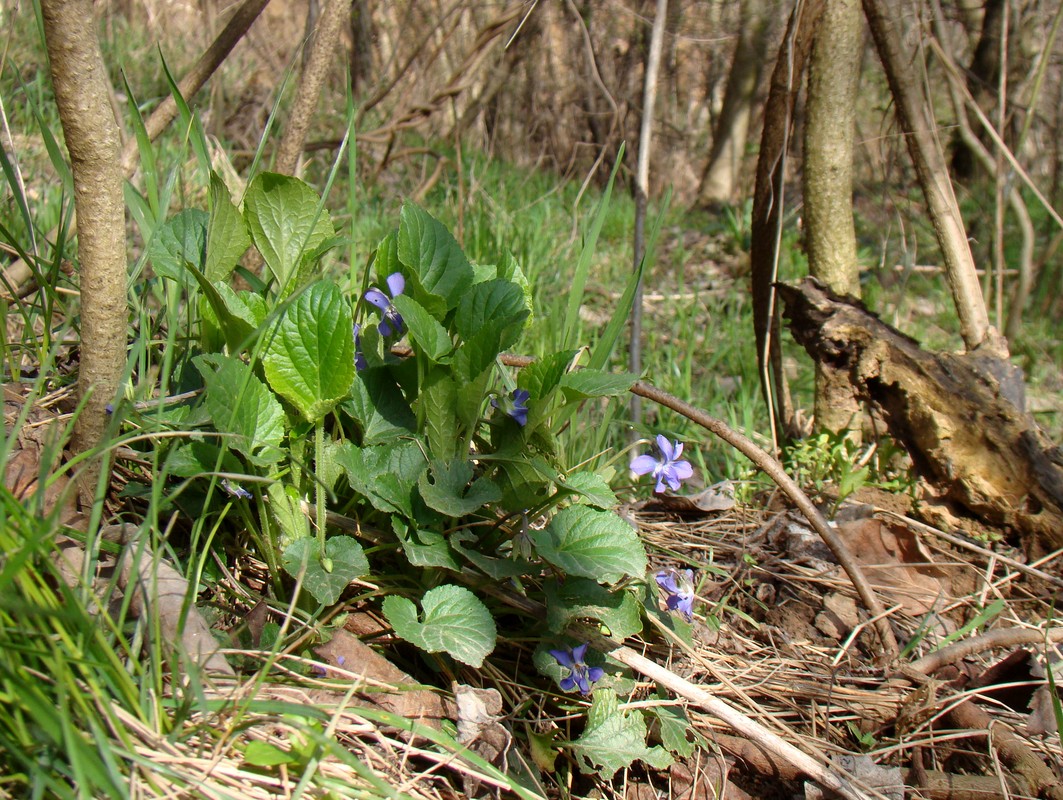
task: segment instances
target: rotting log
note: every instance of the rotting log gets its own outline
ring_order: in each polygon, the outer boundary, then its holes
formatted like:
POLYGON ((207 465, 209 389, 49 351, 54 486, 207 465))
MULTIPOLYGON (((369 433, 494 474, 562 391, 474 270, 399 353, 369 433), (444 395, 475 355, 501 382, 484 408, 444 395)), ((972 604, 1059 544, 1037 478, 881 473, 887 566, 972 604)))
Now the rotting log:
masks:
POLYGON ((1018 536, 1029 556, 1063 547, 1063 452, 1051 442, 1024 407, 1024 385, 1021 371, 1006 361, 976 350, 965 354, 928 352, 912 339, 878 319, 856 299, 834 295, 810 278, 796 286, 778 285, 791 333, 817 363, 825 363, 846 374, 858 397, 880 413, 892 436, 907 449, 917 470, 948 501, 957 504, 979 519, 1018 536))

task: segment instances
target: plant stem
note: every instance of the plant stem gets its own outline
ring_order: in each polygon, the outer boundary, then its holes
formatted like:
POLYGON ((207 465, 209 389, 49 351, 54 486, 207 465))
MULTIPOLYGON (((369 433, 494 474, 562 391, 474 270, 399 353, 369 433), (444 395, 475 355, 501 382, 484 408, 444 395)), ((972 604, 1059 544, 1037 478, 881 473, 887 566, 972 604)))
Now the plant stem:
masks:
POLYGON ((326 556, 325 541, 326 515, 326 507, 325 488, 318 473, 324 460, 324 422, 322 418, 315 426, 315 447, 314 476, 317 536, 319 544, 321 563, 326 572, 331 572, 331 560, 326 556))

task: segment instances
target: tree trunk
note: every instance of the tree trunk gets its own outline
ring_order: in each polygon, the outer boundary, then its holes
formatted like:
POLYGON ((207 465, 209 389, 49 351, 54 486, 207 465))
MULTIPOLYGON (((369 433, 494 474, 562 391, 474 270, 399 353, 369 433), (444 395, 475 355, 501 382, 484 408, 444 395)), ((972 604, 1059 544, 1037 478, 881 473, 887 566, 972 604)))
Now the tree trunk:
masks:
MULTIPOLYGON (((125 219, 118 128, 109 102, 110 86, 99 46, 91 0, 42 0, 41 6, 52 81, 73 175, 75 207, 79 222, 78 257, 80 272, 80 357, 78 390, 83 406, 75 424, 74 447, 79 452, 88 452, 100 446, 108 421, 107 407, 114 402, 125 366, 127 325, 125 219)), ((93 459, 78 487, 83 500, 93 501, 102 463, 93 459)))
POLYGON ((998 333, 989 326, 988 317, 963 223, 940 145, 934 134, 936 126, 918 80, 913 76, 909 58, 903 53, 901 38, 895 27, 897 8, 884 0, 862 0, 865 12, 895 103, 896 114, 904 134, 941 252, 960 325, 960 331, 968 352, 984 345, 997 354, 1006 354, 1006 345, 998 333))
POLYGON ((314 111, 317 107, 325 80, 335 60, 342 23, 347 15, 348 0, 326 0, 310 44, 289 120, 275 159, 274 170, 282 174, 293 175, 297 173, 299 160, 314 111))
MULTIPOLYGON (((852 175, 855 108, 863 39, 863 20, 859 0, 826 0, 809 63, 804 144, 803 192, 807 250, 811 274, 835 293, 861 297, 852 201, 852 175)), ((860 407, 844 375, 825 363, 817 362, 814 407, 816 428, 835 433, 847 430, 858 441, 860 434, 860 407)))
POLYGON ((793 335, 817 362, 826 361, 845 373, 861 400, 870 403, 882 416, 891 434, 906 447, 919 473, 935 487, 942 499, 961 506, 976 518, 1018 535, 1030 559, 1063 546, 1063 452, 1050 442, 1023 406, 1024 383, 1021 372, 1006 360, 983 352, 959 354, 925 352, 915 341, 882 322, 853 300, 832 295, 808 278, 799 287, 779 286, 793 335))
POLYGON ((353 95, 357 97, 361 88, 372 79, 373 65, 373 42, 374 38, 372 14, 367 0, 354 0, 351 5, 350 14, 350 28, 352 43, 349 71, 353 95))
MULTIPOLYGON (((664 30, 668 14, 668 0, 657 0, 650 45, 645 68, 643 102, 635 186, 635 224, 633 250, 634 258, 633 269, 637 271, 645 253, 644 231, 648 200, 653 121, 657 92, 657 84, 663 46, 664 30)), ((641 279, 636 286, 631 319, 631 340, 629 356, 629 367, 633 374, 640 375, 642 370, 641 332, 642 334, 643 286, 641 279)), ((641 425, 641 403, 638 395, 632 395, 630 405, 632 424, 636 430, 641 425)))
MULTIPOLYGON (((981 30, 978 42, 974 50, 967 73, 968 88, 982 110, 988 114, 997 101, 996 90, 1001 68, 1000 41, 1007 9, 1005 0, 985 0, 981 30)), ((972 180, 980 163, 962 137, 955 137, 952 148, 951 169, 956 180, 963 182, 972 180)))
POLYGON ((805 0, 793 11, 775 63, 765 112, 756 177, 751 226, 751 288, 758 361, 763 391, 772 412, 773 440, 777 439, 778 430, 792 427, 792 412, 789 407, 783 379, 778 342, 778 314, 774 294, 784 201, 785 167, 794 107, 802 73, 810 50, 814 31, 823 8, 823 0, 805 0))
POLYGON ((713 130, 711 148, 698 192, 698 202, 705 207, 734 201, 752 117, 753 105, 760 82, 772 26, 770 22, 772 14, 766 9, 763 0, 745 0, 740 7, 739 33, 725 89, 721 109, 713 130))
MULTIPOLYGON (((179 89, 182 96, 188 100, 198 91, 217 68, 259 15, 269 0, 246 0, 235 12, 222 31, 179 83, 179 89)), ((177 115, 178 111, 175 100, 168 94, 145 121, 145 129, 149 138, 154 141, 177 115)), ((0 284, 19 288, 18 295, 23 296, 32 290, 31 280, 33 275, 27 264, 19 258, 7 266, 0 284)), ((122 149, 121 164, 124 177, 132 178, 138 164, 139 146, 136 138, 130 138, 122 149)), ((76 218, 70 222, 69 234, 76 231, 76 218)), ((49 233, 48 238, 52 239, 58 233, 57 229, 49 233)))

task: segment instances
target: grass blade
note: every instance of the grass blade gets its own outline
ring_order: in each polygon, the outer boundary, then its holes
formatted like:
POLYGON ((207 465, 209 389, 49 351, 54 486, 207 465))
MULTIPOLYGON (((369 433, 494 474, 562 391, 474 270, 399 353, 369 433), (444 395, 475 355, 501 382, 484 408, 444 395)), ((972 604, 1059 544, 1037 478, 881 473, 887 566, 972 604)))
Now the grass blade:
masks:
POLYGON ((578 346, 579 332, 579 310, 582 304, 587 279, 599 236, 609 208, 611 195, 616 176, 623 160, 625 146, 621 145, 608 181, 583 244, 572 281, 563 327, 564 332, 560 349, 572 349, 578 346))

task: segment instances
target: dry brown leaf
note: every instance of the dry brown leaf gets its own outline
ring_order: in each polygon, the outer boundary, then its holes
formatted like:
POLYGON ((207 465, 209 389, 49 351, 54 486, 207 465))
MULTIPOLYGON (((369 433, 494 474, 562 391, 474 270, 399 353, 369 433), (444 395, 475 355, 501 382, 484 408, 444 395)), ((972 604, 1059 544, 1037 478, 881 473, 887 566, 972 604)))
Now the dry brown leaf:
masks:
POLYGON ((730 481, 723 481, 691 495, 661 494, 640 505, 640 507, 651 507, 657 510, 664 510, 685 513, 706 513, 728 511, 734 508, 735 504, 734 493, 734 484, 730 481))
POLYGON ((329 641, 314 649, 324 661, 367 680, 368 686, 361 696, 386 710, 408 719, 421 721, 433 727, 439 727, 440 720, 447 717, 441 697, 431 691, 415 688, 419 683, 348 631, 343 629, 335 632, 329 641), (381 688, 381 684, 391 688, 381 688))
MULTIPOLYGON (((490 688, 483 689, 454 683, 453 688, 457 712, 458 741, 504 772, 508 766, 508 752, 512 744, 512 734, 501 724, 502 712, 502 697, 496 689, 490 688)), ((474 796, 479 788, 479 782, 466 775, 464 787, 467 795, 474 796)))
POLYGON ((918 618, 926 615, 950 601, 951 594, 945 571, 934 564, 932 558, 912 531, 900 525, 892 525, 874 517, 839 524, 837 528, 838 535, 864 570, 865 574, 875 587, 893 603, 898 603, 910 615, 918 618))
POLYGON ((678 800, 747 800, 751 796, 728 781, 728 775, 733 765, 733 759, 699 752, 696 760, 673 763, 669 769, 670 785, 670 796, 678 800))

